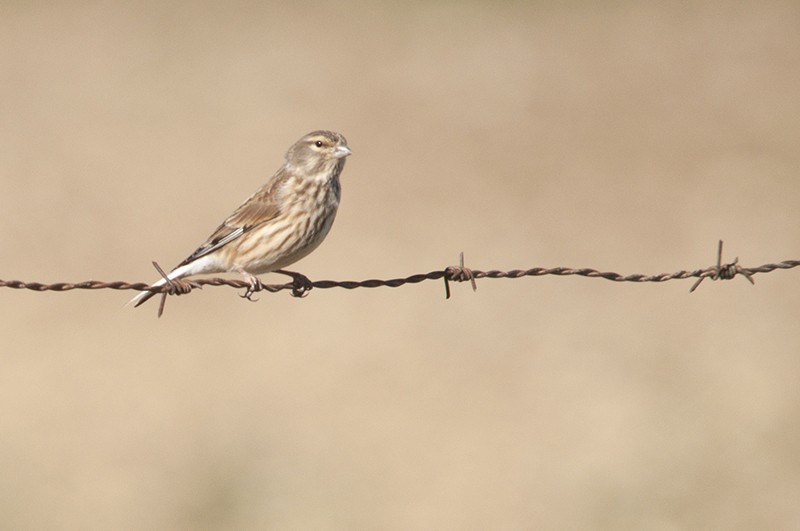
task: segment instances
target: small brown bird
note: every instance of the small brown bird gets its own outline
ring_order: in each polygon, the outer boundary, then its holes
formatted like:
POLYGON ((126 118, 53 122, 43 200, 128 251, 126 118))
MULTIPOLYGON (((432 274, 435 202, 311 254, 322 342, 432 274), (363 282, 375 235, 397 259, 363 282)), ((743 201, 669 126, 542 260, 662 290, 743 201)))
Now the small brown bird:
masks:
MULTIPOLYGON (((241 273, 250 285, 246 298, 262 286, 256 275, 277 271, 303 258, 317 248, 327 235, 334 221, 340 200, 340 176, 347 156, 352 154, 343 135, 328 131, 315 131, 304 136, 287 150, 284 164, 267 183, 262 186, 228 217, 201 246, 169 273, 168 278, 172 280, 199 274, 234 272, 241 273)), ((139 307, 156 293, 143 291, 128 303, 139 307)), ((160 286, 167 282, 162 278, 152 286, 160 286)))

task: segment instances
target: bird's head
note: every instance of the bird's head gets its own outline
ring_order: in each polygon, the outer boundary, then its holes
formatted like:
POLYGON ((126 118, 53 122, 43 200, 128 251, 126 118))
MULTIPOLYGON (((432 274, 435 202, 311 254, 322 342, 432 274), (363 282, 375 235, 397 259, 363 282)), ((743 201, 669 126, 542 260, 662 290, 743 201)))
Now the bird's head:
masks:
POLYGON ((315 131, 304 136, 289 149, 286 155, 287 164, 307 175, 317 175, 321 173, 326 174, 336 169, 340 171, 344 164, 344 159, 352 153, 344 136, 338 133, 329 131, 315 131))

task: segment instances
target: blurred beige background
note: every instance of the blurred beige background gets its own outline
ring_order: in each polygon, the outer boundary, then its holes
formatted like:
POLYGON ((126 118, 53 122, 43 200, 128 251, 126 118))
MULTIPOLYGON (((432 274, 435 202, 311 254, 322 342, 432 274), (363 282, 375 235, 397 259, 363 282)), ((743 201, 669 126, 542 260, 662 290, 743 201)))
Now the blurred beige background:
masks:
MULTIPOLYGON (((345 133, 354 151, 343 174, 343 203, 331 234, 318 251, 295 267, 313 279, 387 278, 434 270, 455 263, 461 250, 472 268, 591 267, 623 273, 660 273, 712 265, 718 239, 726 240, 725 257, 750 266, 800 257, 800 11, 797 2, 681 3, 412 2, 168 3, 65 2, 48 5, 8 1, 0 4, 0 278, 32 281, 155 280, 151 259, 168 268, 181 260, 280 165, 287 146, 308 131, 324 127, 345 133)), ((462 283, 447 302, 439 281, 398 289, 316 290, 303 300, 265 293, 252 305, 230 288, 211 288, 169 301, 164 319, 156 320, 156 303, 134 310, 122 306, 133 293, 109 291, 57 293, 0 290, 0 529, 393 529, 800 529, 800 270, 705 285, 689 296, 690 281, 638 286, 575 277, 480 281, 477 293, 462 283)))

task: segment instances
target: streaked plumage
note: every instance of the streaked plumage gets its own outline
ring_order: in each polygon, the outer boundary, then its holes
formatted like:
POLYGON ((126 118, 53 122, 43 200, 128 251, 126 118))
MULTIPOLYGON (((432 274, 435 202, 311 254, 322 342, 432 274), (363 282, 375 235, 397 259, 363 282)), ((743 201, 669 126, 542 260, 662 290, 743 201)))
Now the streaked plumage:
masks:
MULTIPOLYGON (((328 131, 315 131, 303 137, 287 151, 284 164, 273 176, 226 219, 201 246, 169 273, 168 278, 173 279, 200 274, 227 272, 239 272, 255 287, 259 284, 254 275, 280 270, 301 259, 318 247, 328 233, 336 215, 340 198, 339 178, 347 156, 352 154, 343 135, 328 131)), ((130 301, 137 307, 153 296, 153 292, 142 292, 130 301)), ((160 279, 154 286, 162 285, 167 281, 160 279)))

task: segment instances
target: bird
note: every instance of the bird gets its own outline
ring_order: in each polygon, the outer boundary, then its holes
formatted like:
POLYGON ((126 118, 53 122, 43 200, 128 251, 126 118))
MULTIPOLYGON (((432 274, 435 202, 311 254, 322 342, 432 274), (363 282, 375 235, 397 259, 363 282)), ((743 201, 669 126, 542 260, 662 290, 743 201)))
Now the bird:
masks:
MULTIPOLYGON (((303 258, 316 249, 326 237, 335 219, 341 196, 340 178, 346 159, 352 153, 343 134, 324 130, 318 130, 305 135, 290 147, 285 155, 283 164, 272 177, 248 198, 191 254, 164 277, 150 286, 157 287, 173 280, 200 274, 233 272, 241 274, 250 286, 243 296, 252 300, 251 295, 263 287, 257 275, 272 272, 284 273, 310 286, 310 282, 305 276, 282 269, 303 258)), ((128 302, 137 308, 155 295, 154 291, 143 291, 128 302)))

